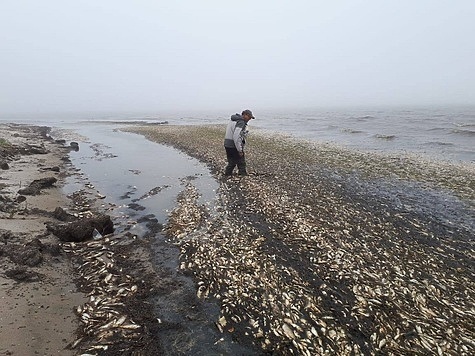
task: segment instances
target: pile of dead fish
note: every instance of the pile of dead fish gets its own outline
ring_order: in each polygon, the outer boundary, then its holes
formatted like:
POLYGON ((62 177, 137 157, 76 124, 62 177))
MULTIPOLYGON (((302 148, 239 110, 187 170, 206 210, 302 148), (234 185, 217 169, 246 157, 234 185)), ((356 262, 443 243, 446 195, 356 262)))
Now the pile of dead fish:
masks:
MULTIPOLYGON (((94 203, 94 199, 90 196, 91 192, 95 187, 90 183, 84 183, 84 189, 77 190, 68 196, 71 200, 73 205, 72 210, 74 211, 73 216, 77 218, 91 218, 94 214, 92 210, 91 210, 94 203)), ((103 199, 103 197, 98 192, 94 198, 103 199)))
POLYGON ((439 260, 446 252, 443 246, 433 251, 398 238, 400 234, 394 224, 361 215, 361 226, 345 225, 350 214, 362 214, 348 206, 341 206, 332 223, 312 214, 310 207, 291 202, 290 198, 251 180, 245 182, 247 192, 254 197, 254 204, 247 202, 244 215, 260 214, 268 225, 262 230, 263 221, 255 225, 251 220, 241 220, 225 207, 233 207, 233 193, 235 182, 223 185, 221 195, 222 212, 204 225, 200 206, 196 206, 197 192, 190 185, 179 201, 179 206, 171 215, 167 231, 181 248, 181 268, 193 272, 198 280, 198 297, 213 297, 220 301, 222 314, 216 323, 222 332, 233 332, 239 327, 265 350, 283 354, 371 354, 382 352, 398 354, 421 353, 469 355, 475 351, 475 299, 473 275, 445 268, 439 260))
POLYGON ((124 300, 137 292, 137 286, 133 282, 133 278, 116 266, 114 253, 110 247, 118 243, 119 239, 112 236, 107 236, 103 238, 87 242, 77 243, 62 243, 63 250, 71 255, 73 261, 78 264, 79 280, 79 289, 90 291, 86 294, 89 299, 85 304, 78 306, 75 310, 82 324, 82 336, 71 344, 71 348, 79 347, 87 352, 95 352, 108 349, 109 345, 113 345, 118 340, 139 338, 141 326, 137 324, 124 313, 124 300))
MULTIPOLYGON (((117 264, 117 256, 113 249, 116 245, 125 243, 123 234, 111 234, 103 236, 98 231, 94 229, 93 240, 78 242, 65 242, 61 244, 62 248, 71 258, 76 268, 79 277, 77 283, 80 290, 86 293, 88 301, 82 305, 76 306, 75 311, 81 323, 80 337, 69 345, 73 349, 79 349, 88 354, 97 354, 107 350, 121 341, 126 340, 130 341, 139 338, 141 333, 141 327, 128 316, 125 308, 126 300, 135 294, 138 288, 131 276, 127 274, 117 264)), ((96 215, 92 211, 93 200, 90 196, 93 185, 87 182, 86 187, 89 191, 81 190, 74 193, 70 196, 74 205, 70 214, 81 221, 89 219, 96 215)))
MULTIPOLYGON (((221 314, 215 324, 220 331, 250 338, 266 351, 278 354, 320 355, 327 354, 350 355, 387 353, 396 354, 475 355, 475 244, 472 233, 466 227, 442 222, 435 217, 422 215, 414 209, 395 209, 386 200, 349 189, 345 190, 331 178, 316 175, 317 167, 298 160, 298 151, 282 149, 285 155, 281 157, 276 150, 260 152, 260 170, 272 172, 272 176, 223 179, 218 196, 218 214, 209 217, 197 201, 197 191, 191 184, 187 187, 170 219, 166 230, 181 250, 181 268, 196 275, 199 297, 217 300, 221 307, 221 314)), ((192 147, 196 157, 200 155, 198 140, 187 132, 182 135, 175 132, 173 138, 179 141, 179 147, 192 147)), ((204 156, 220 163, 222 147, 215 153, 206 145, 204 156)))

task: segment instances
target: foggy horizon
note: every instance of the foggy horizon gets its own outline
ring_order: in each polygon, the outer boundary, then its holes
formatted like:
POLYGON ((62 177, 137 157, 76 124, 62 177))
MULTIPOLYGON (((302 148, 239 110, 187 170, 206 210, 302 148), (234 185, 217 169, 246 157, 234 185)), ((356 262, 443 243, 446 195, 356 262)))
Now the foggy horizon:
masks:
POLYGON ((115 1, 68 3, 56 0, 42 2, 6 0, 0 4, 0 79, 0 118, 55 114, 96 115, 130 114, 149 115, 171 112, 233 112, 248 108, 255 110, 292 110, 350 108, 475 106, 475 21, 475 1, 385 1, 342 1, 334 2, 308 1, 271 1, 228 3, 216 1, 182 2, 142 1, 137 2, 115 1))

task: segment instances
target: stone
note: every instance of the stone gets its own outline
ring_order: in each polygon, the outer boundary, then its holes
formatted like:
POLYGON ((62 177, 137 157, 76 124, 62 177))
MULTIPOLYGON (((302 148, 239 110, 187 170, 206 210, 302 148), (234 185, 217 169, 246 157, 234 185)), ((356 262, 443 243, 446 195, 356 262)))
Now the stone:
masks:
POLYGON ((66 212, 63 208, 59 207, 57 207, 53 213, 53 216, 57 219, 61 221, 66 222, 76 221, 77 219, 77 218, 70 214, 66 212))
POLYGON ((106 235, 114 232, 113 223, 109 215, 99 214, 90 218, 85 218, 65 224, 46 224, 47 229, 62 241, 67 242, 79 242, 92 239, 94 230, 95 229, 102 235, 106 235))
POLYGON ((54 177, 46 177, 48 178, 43 178, 36 180, 35 180, 27 187, 19 190, 17 194, 26 195, 36 195, 40 194, 41 190, 53 186, 55 182, 56 184, 57 179, 54 177))
POLYGON ((70 147, 72 150, 79 151, 79 145, 78 143, 73 141, 74 142, 70 142, 70 147))

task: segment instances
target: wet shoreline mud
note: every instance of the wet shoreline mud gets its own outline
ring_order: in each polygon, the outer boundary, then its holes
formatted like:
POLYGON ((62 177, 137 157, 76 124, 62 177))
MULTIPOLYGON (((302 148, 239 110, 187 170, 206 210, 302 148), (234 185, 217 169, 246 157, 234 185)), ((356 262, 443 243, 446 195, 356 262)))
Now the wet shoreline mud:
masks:
POLYGON ((274 354, 450 354, 473 354, 475 350, 474 190, 474 165, 426 161, 411 157, 374 155, 349 151, 327 145, 315 145, 283 137, 277 140, 253 133, 249 140, 248 161, 250 176, 226 178, 221 175, 225 162, 222 146, 222 127, 210 126, 127 128, 153 141, 171 145, 207 163, 220 182, 216 214, 208 216, 197 202, 195 187, 190 183, 170 217, 165 231, 180 249, 180 268, 196 278, 199 298, 217 302, 221 309, 216 327, 225 334, 230 334, 237 340, 259 346, 263 352, 274 354))
POLYGON ((0 355, 60 354, 65 355, 75 354, 65 348, 74 335, 78 327, 78 320, 72 312, 73 306, 82 303, 84 298, 77 290, 71 275, 74 269, 70 262, 62 252, 58 239, 47 233, 44 223, 54 220, 54 210, 58 207, 67 207, 68 200, 61 191, 61 186, 68 174, 67 161, 70 148, 65 146, 63 142, 56 142, 48 136, 49 129, 45 127, 7 124, 0 126, 0 159, 2 167, 0 171, 0 262, 2 266, 0 276, 0 293, 1 297, 0 312, 0 355))
POLYGON ((154 288, 144 271, 150 264, 150 254, 146 239, 139 240, 119 225, 115 226, 107 213, 110 207, 102 202, 103 197, 84 177, 80 177, 82 184, 78 190, 67 196, 61 191, 67 179, 81 173, 70 163, 69 152, 78 149, 78 144, 69 145, 63 140, 54 140, 49 134, 49 128, 36 126, 5 124, 0 127, 1 138, 0 157, 6 164, 1 174, 0 261, 2 265, 0 296, 1 304, 0 355, 23 355, 130 354, 137 349, 146 354, 161 354, 159 341, 147 330, 158 324, 152 307, 144 301, 154 288))
MULTIPOLYGON (((157 186, 134 200, 127 217, 118 217, 116 208, 69 160, 69 151, 78 147, 49 138, 47 128, 11 124, 1 126, 1 219, 1 305, 0 354, 186 355, 333 354, 473 354, 475 350, 474 184, 473 166, 425 163, 406 157, 375 157, 323 145, 316 147, 284 137, 276 141, 257 133, 250 137, 248 148, 249 177, 226 179, 220 174, 225 163, 222 145, 223 127, 154 125, 124 129, 141 134, 152 141, 170 145, 207 164, 220 185, 212 209, 202 203, 198 180, 192 175, 181 180, 179 197, 164 226, 140 204, 169 187, 157 186), (79 180, 77 189, 67 197, 60 191, 68 176, 79 180), (37 195, 18 194, 36 180, 37 195), (143 224, 146 231, 139 235, 134 227, 143 224)), ((114 152, 102 152, 96 159, 114 159, 114 152)), ((135 198, 131 189, 122 199, 135 198)), ((134 167, 123 167, 139 174, 134 167)))

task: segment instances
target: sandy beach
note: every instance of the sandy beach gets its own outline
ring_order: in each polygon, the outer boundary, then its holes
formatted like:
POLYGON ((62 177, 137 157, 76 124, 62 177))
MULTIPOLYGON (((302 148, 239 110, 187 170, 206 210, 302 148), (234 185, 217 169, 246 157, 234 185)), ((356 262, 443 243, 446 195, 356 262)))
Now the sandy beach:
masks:
POLYGON ((148 354, 160 354, 158 343, 146 337, 145 320, 154 320, 148 306, 141 301, 143 288, 149 291, 153 288, 145 282, 145 269, 150 268, 149 249, 140 250, 147 241, 137 241, 120 234, 106 234, 98 224, 93 234, 90 223, 108 216, 100 213, 108 209, 101 202, 102 197, 70 162, 69 153, 72 149, 68 140, 55 141, 48 135, 49 129, 45 127, 5 124, 0 127, 1 179, 0 256, 2 266, 0 294, 1 298, 0 355, 21 355, 130 354, 134 348, 148 354), (81 182, 81 187, 71 195, 66 196, 62 189, 66 180, 73 175, 81 182), (33 187, 41 179, 51 183, 35 191, 25 191, 26 186, 33 187), (92 239, 97 229, 101 230, 100 239, 92 239), (140 326, 132 318, 142 321, 140 326), (126 254, 117 254, 125 248, 126 254))
POLYGON ((84 301, 84 296, 78 292, 72 276, 74 270, 69 259, 62 253, 57 239, 47 233, 44 224, 52 218, 53 211, 58 207, 66 207, 69 203, 60 188, 67 174, 66 161, 68 151, 61 145, 46 139, 46 129, 39 127, 28 127, 17 125, 1 125, 0 130, 0 159, 2 166, 0 173, 0 234, 1 238, 0 257, 2 268, 0 276, 0 293, 1 297, 0 312, 0 355, 66 355, 75 353, 64 348, 74 338, 79 323, 72 309, 84 301), (35 180, 55 178, 56 182, 50 186, 39 191, 37 195, 24 195, 17 193, 35 180))
POLYGON ((317 145, 282 136, 277 140, 253 131, 247 149, 249 177, 222 177, 225 158, 222 146, 223 127, 152 125, 128 127, 123 130, 140 134, 151 141, 169 145, 207 164, 219 187, 212 207, 202 204, 196 175, 181 180, 179 197, 164 226, 153 216, 139 213, 146 199, 167 189, 163 185, 134 200, 135 216, 117 216, 117 208, 70 161, 71 141, 54 141, 46 128, 7 124, 0 126, 0 174, 1 294, 0 355, 70 355, 79 354, 110 355, 161 355, 358 354, 428 354, 469 355, 475 352, 474 204, 475 190, 473 165, 428 162, 407 156, 371 155, 327 145, 317 145), (77 188, 66 196, 62 189, 68 179, 75 179, 77 188), (26 189, 34 180, 42 180, 33 195, 26 189), (148 231, 138 236, 133 227, 142 222, 148 231))

